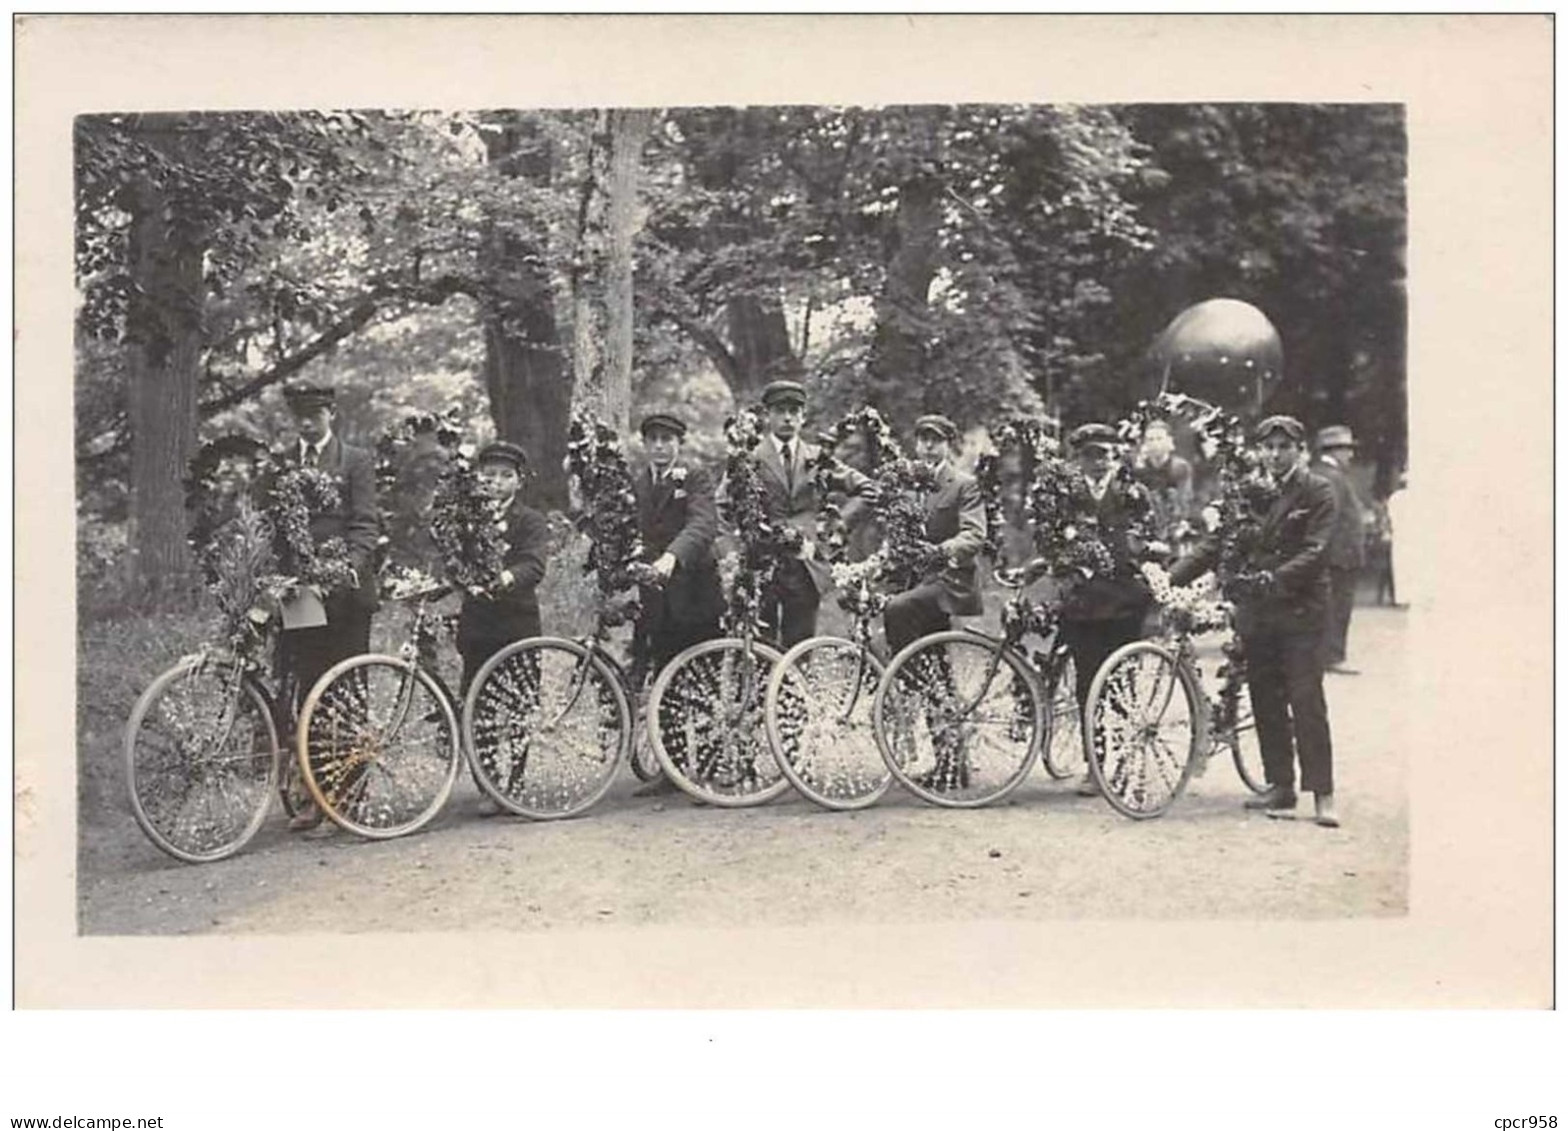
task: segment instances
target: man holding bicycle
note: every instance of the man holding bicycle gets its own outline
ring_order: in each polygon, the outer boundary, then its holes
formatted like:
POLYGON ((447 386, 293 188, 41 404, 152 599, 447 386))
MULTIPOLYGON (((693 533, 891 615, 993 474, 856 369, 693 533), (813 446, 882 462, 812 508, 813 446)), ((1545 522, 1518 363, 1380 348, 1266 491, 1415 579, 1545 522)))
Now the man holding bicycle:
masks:
MULTIPOLYGON (((1269 791, 1244 803, 1274 818, 1293 818, 1296 809, 1295 762, 1299 757, 1302 789, 1314 793, 1317 825, 1339 827, 1333 796, 1332 744, 1323 685, 1324 674, 1321 642, 1331 603, 1328 552, 1337 514, 1334 487, 1302 463, 1304 427, 1291 416, 1270 416, 1255 430, 1263 465, 1278 486, 1278 494, 1263 517, 1257 548, 1241 568, 1242 594, 1238 594, 1235 621, 1244 648, 1248 685, 1269 791)), ((1172 584, 1184 585, 1218 563, 1220 542, 1211 537, 1172 570, 1172 584)))

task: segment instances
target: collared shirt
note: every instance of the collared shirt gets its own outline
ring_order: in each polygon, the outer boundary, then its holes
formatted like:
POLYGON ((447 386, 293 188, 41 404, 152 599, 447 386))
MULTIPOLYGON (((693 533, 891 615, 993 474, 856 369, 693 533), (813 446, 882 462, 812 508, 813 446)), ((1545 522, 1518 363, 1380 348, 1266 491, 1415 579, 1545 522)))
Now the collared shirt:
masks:
POLYGON ((325 448, 332 438, 332 433, 330 429, 317 444, 312 445, 302 438, 300 442, 299 453, 299 460, 302 465, 309 467, 319 466, 325 448))
POLYGON ((1089 485, 1091 493, 1096 502, 1102 501, 1116 472, 1114 464, 1099 480, 1090 480, 1089 485))

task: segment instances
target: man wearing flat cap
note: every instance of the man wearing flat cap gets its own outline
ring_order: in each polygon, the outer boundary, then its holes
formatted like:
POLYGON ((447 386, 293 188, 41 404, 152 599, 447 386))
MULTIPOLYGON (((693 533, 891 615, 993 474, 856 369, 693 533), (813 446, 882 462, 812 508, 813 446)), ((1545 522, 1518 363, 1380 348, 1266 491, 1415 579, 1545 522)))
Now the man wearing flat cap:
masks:
POLYGON ((1352 430, 1345 425, 1334 425, 1321 429, 1317 437, 1317 453, 1311 465, 1313 471, 1329 482, 1333 489, 1336 503, 1336 520, 1328 551, 1328 567, 1331 591, 1331 604, 1323 636, 1324 665, 1328 672, 1355 675, 1355 669, 1346 666, 1348 633, 1353 611, 1356 583, 1365 564, 1367 511, 1351 478, 1350 471, 1356 448, 1352 430))
MULTIPOLYGON (((375 558, 380 535, 373 461, 369 451, 341 441, 334 432, 335 390, 320 385, 292 384, 282 391, 298 438, 282 452, 282 463, 321 470, 337 483, 338 507, 310 515, 309 527, 315 546, 337 537, 347 545, 356 580, 352 587, 319 594, 326 624, 286 629, 279 636, 278 659, 279 673, 293 675, 301 702, 325 672, 343 659, 369 652, 371 620, 378 603, 375 558)), ((294 817, 289 827, 298 831, 319 826, 324 815, 312 805, 294 817)))
MULTIPOLYGON (((1152 526, 1154 504, 1147 488, 1130 474, 1124 475, 1117 455, 1118 435, 1111 426, 1097 422, 1081 425, 1070 434, 1069 441, 1088 492, 1087 508, 1096 521, 1096 533, 1111 555, 1111 571, 1084 580, 1070 590, 1061 608, 1061 637, 1073 656, 1079 711, 1085 711, 1091 685, 1098 668, 1117 648, 1140 638, 1152 597, 1137 568, 1151 548, 1143 539, 1152 526)), ((1087 771, 1077 787, 1081 795, 1094 796, 1099 788, 1087 771)))
MULTIPOLYGON (((1301 789, 1314 793, 1317 824, 1336 828, 1339 823, 1334 804, 1332 743, 1323 688, 1322 635, 1329 608, 1328 550, 1335 524, 1334 487, 1302 463, 1304 427, 1291 416, 1271 416, 1260 423, 1256 435, 1264 468, 1275 478, 1280 491, 1263 517, 1257 547, 1239 569, 1250 578, 1247 590, 1232 594, 1236 604, 1235 624, 1244 648, 1248 687, 1269 791, 1245 803, 1276 818, 1293 818, 1297 803, 1295 769, 1299 758, 1301 789)), ((1171 582, 1183 586, 1219 561, 1220 539, 1213 535, 1172 570, 1171 582)))
POLYGON ((656 673, 675 655, 689 646, 718 636, 723 603, 713 545, 719 527, 711 479, 701 468, 688 465, 680 458, 687 427, 680 417, 659 411, 646 416, 639 425, 649 462, 634 479, 641 535, 656 585, 644 589, 637 633, 656 673))
MULTIPOLYGON (((786 649, 815 634, 821 596, 833 588, 831 567, 816 559, 814 542, 818 497, 812 467, 820 449, 804 441, 800 433, 806 416, 807 396, 804 386, 795 381, 781 380, 767 384, 762 393, 767 433, 753 454, 771 518, 801 530, 805 541, 799 558, 783 563, 775 574, 773 591, 765 596, 763 617, 778 633, 780 643, 786 649)), ((842 512, 851 523, 876 493, 870 478, 843 464, 840 473, 843 490, 852 498, 842 512)))

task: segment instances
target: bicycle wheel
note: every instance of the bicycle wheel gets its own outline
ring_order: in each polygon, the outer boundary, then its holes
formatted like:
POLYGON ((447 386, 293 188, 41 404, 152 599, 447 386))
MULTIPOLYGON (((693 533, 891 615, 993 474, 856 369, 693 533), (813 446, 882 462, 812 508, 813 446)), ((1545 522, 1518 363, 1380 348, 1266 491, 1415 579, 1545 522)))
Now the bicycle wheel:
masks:
POLYGON ((648 702, 647 725, 654 752, 666 775, 689 796, 724 808, 766 804, 791 786, 768 747, 763 717, 767 683, 781 656, 776 650, 760 642, 723 638, 694 644, 671 660, 656 679, 648 702))
POLYGON ((632 771, 637 780, 644 783, 652 781, 663 773, 648 735, 645 719, 639 716, 634 726, 634 735, 630 757, 632 771))
POLYGON ((942 807, 975 808, 1004 798, 1026 779, 1038 751, 1047 742, 1050 723, 1034 673, 1022 657, 992 638, 962 631, 946 631, 926 636, 909 644, 892 660, 879 686, 873 707, 874 731, 887 768, 901 784, 922 799, 942 807))
POLYGON ((838 810, 861 809, 877 802, 892 781, 876 741, 871 709, 885 667, 874 653, 849 640, 833 637, 817 637, 798 643, 785 654, 769 678, 764 707, 764 719, 770 748, 786 777, 802 794, 826 808, 838 810))
POLYGON ((1112 808, 1135 819, 1152 818, 1166 811, 1185 788, 1195 768, 1202 729, 1202 701, 1189 673, 1165 647, 1146 641, 1135 641, 1116 650, 1099 669, 1090 688, 1087 733, 1091 748, 1090 771, 1112 808))
POLYGON ((1235 726, 1216 731, 1216 744, 1228 747, 1237 772, 1248 789, 1257 794, 1265 794, 1270 787, 1267 783, 1248 689, 1243 684, 1236 706, 1235 726))
POLYGON ((620 678, 603 658, 580 643, 563 638, 539 637, 515 642, 493 656, 475 676, 463 709, 463 733, 478 783, 485 792, 508 811, 537 819, 563 819, 587 810, 605 796, 630 748, 633 736, 632 711, 620 678))
POLYGON ((451 700, 438 680, 409 661, 388 655, 366 654, 344 660, 327 671, 306 696, 297 727, 297 753, 301 775, 317 805, 338 826, 370 839, 388 839, 414 832, 434 818, 448 799, 461 763, 458 726, 451 700))
POLYGON ((1077 701, 1075 661, 1067 654, 1057 664, 1049 696, 1050 724, 1049 741, 1045 743, 1042 752, 1044 766, 1051 777, 1059 780, 1072 777, 1084 770, 1084 760, 1081 712, 1077 701))
POLYGON ((279 767, 278 737, 267 698, 255 680, 234 663, 192 655, 160 674, 139 697, 129 717, 124 738, 124 754, 132 813, 144 833, 161 850, 182 861, 197 863, 216 861, 235 854, 258 831, 270 807, 279 767))

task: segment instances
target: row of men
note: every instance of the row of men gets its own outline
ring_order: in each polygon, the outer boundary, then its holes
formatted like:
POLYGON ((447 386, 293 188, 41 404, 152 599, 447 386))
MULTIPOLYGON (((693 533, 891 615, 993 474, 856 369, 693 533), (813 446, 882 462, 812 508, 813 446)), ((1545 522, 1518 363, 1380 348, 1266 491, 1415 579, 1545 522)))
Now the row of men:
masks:
MULTIPOLYGON (((1332 752, 1323 689, 1323 639, 1332 601, 1329 549, 1339 511, 1337 486, 1303 465, 1304 428, 1291 417, 1270 417, 1257 430, 1262 455, 1285 488, 1264 522, 1264 551, 1254 567, 1271 575, 1270 585, 1237 616, 1248 658, 1248 679, 1270 790, 1257 804, 1273 816, 1290 816, 1296 807, 1295 762, 1300 757, 1302 789, 1315 793, 1319 824, 1338 825, 1333 805, 1332 752)), ((687 425, 671 413, 654 413, 639 423, 647 460, 634 479, 641 536, 659 584, 646 592, 636 631, 655 669, 688 646, 719 635, 723 602, 714 550, 719 524, 713 484, 704 471, 681 460, 687 425)), ((362 582, 357 589, 326 595, 327 625, 283 633, 279 660, 307 688, 334 662, 368 649, 370 618, 377 604, 371 569, 377 530, 373 468, 369 453, 339 441, 332 429, 333 390, 302 385, 285 391, 299 436, 295 457, 340 477, 342 507, 312 520, 314 537, 342 536, 352 549, 362 582)), ((951 617, 983 613, 976 558, 986 540, 986 512, 978 482, 954 464, 959 433, 951 419, 927 414, 914 425, 914 456, 934 468, 936 486, 926 499, 925 536, 932 546, 929 569, 918 584, 888 601, 882 622, 890 654, 923 635, 949 627, 951 617)), ((1080 705, 1099 666, 1114 649, 1141 636, 1151 598, 1136 569, 1147 550, 1131 532, 1131 511, 1117 478, 1117 435, 1107 424, 1088 424, 1071 433, 1072 448, 1091 488, 1101 533, 1116 563, 1113 571, 1076 587, 1062 609, 1062 637, 1074 655, 1080 705)), ((762 613, 775 641, 786 648, 815 634, 820 602, 833 585, 831 569, 813 553, 818 488, 810 469, 819 452, 803 436, 809 397, 800 383, 776 380, 763 391, 766 436, 752 454, 772 517, 802 530, 803 550, 777 570, 762 613)), ((465 687, 485 661, 507 643, 542 633, 536 587, 544 577, 549 549, 548 523, 520 494, 528 456, 515 444, 497 441, 478 453, 478 471, 503 523, 507 550, 499 588, 464 600, 457 637, 465 687)), ((845 517, 874 506, 876 490, 868 476, 844 469, 845 517)), ((1214 546, 1202 543, 1174 567, 1179 584, 1213 566, 1214 546)), ((308 827, 319 818, 308 813, 296 826, 308 827)))

